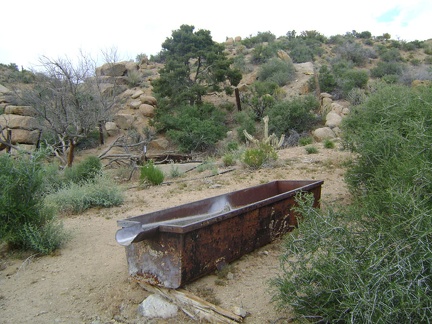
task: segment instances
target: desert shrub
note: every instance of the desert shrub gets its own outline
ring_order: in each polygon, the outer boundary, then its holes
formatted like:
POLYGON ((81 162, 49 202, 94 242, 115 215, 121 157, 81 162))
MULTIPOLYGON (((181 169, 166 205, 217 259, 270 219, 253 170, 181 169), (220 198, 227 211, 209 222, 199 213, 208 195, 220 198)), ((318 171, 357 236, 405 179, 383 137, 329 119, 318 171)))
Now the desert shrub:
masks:
POLYGON ((226 150, 229 152, 233 152, 238 150, 239 149, 239 145, 238 142, 234 141, 230 141, 226 146, 226 150))
POLYGON ((312 136, 302 136, 304 137, 300 137, 299 141, 299 145, 302 146, 306 146, 312 144, 313 142, 314 141, 312 136))
POLYGON ((348 61, 352 61, 355 66, 363 66, 367 63, 368 59, 376 56, 375 52, 369 49, 364 47, 360 43, 349 41, 347 41, 341 45, 334 48, 334 52, 342 58, 348 61))
POLYGON ((404 66, 402 63, 394 62, 383 62, 381 61, 377 63, 376 67, 375 67, 370 70, 371 74, 371 76, 376 78, 380 78, 387 75, 401 75, 403 72, 404 66))
POLYGON ((64 170, 64 174, 65 180, 75 183, 85 182, 90 180, 101 174, 102 170, 102 164, 99 158, 95 156, 87 156, 80 162, 73 165, 69 167, 64 170))
POLYGON ((307 154, 317 154, 319 152, 318 148, 312 145, 309 145, 305 147, 305 150, 307 154))
POLYGON ((127 72, 126 80, 129 86, 132 87, 139 86, 142 80, 142 75, 139 71, 135 70, 131 70, 127 72))
POLYGON ((56 215, 53 210, 44 206, 43 200, 47 186, 44 182, 44 167, 42 163, 42 154, 36 153, 32 157, 21 155, 14 157, 6 154, 0 155, 0 181, 1 185, 0 196, 0 240, 7 243, 13 247, 26 249, 30 248, 40 253, 50 253, 54 250, 60 247, 64 240, 58 239, 62 237, 64 233, 61 228, 60 222, 56 219, 56 215), (33 244, 34 237, 38 237, 38 244, 33 244))
POLYGON ((314 53, 312 49, 304 43, 296 43, 296 45, 291 47, 290 51, 289 52, 290 56, 294 63, 301 63, 310 62, 314 60, 314 53))
POLYGON ((350 103, 352 105, 357 105, 361 104, 365 101, 367 97, 364 89, 356 88, 354 88, 350 90, 347 95, 346 98, 350 103))
POLYGON ((107 208, 121 205, 124 199, 122 190, 114 181, 103 175, 99 175, 91 180, 84 181, 77 183, 72 182, 57 191, 46 196, 44 200, 44 204, 53 208, 60 212, 76 214, 93 207, 103 207, 107 208))
POLYGON ((428 69, 426 65, 421 65, 417 66, 409 66, 405 68, 399 78, 400 82, 406 85, 411 85, 414 80, 432 80, 432 70, 428 69))
POLYGON ((183 174, 184 173, 180 171, 178 166, 173 166, 175 165, 171 164, 170 171, 170 177, 173 178, 177 178, 182 176, 183 174))
POLYGON ((242 158, 242 162, 246 165, 252 169, 258 169, 262 167, 267 164, 277 160, 277 154, 275 150, 272 146, 267 144, 262 143, 257 147, 249 148, 244 151, 242 158))
POLYGON ((346 98, 348 94, 352 89, 357 88, 365 88, 369 79, 369 75, 367 70, 358 70, 352 69, 350 70, 346 70, 337 80, 338 86, 340 89, 344 98, 346 98))
POLYGON ((402 57, 399 50, 395 48, 392 48, 385 51, 381 54, 380 55, 381 60, 385 62, 398 62, 402 61, 402 57))
POLYGON ((266 81, 275 83, 279 86, 283 86, 290 82, 290 81, 294 80, 296 71, 294 65, 290 62, 286 62, 278 58, 273 58, 261 66, 258 72, 258 81, 266 81))
POLYGON ((232 166, 236 164, 236 160, 234 154, 232 153, 227 153, 223 155, 222 159, 223 165, 227 167, 228 166, 232 166))
POLYGON ((259 44, 254 47, 251 54, 251 59, 252 63, 257 64, 262 64, 268 61, 277 55, 278 46, 274 43, 270 43, 272 44, 259 44))
POLYGON ((50 254, 60 247, 68 240, 70 236, 68 232, 66 232, 63 226, 63 223, 55 219, 51 219, 42 226, 40 227, 34 224, 30 223, 25 223, 20 231, 20 235, 23 239, 25 248, 30 249, 39 253, 47 255, 50 254))
POLYGON ((321 91, 330 93, 334 90, 337 85, 337 83, 334 75, 327 65, 322 65, 319 71, 318 80, 320 88, 321 91))
POLYGON ((332 149, 335 148, 335 144, 334 141, 333 141, 329 139, 325 139, 324 142, 324 148, 328 149, 332 149))
POLYGON ((214 148, 217 142, 225 137, 227 129, 224 122, 224 113, 211 104, 204 104, 199 106, 187 106, 179 107, 179 110, 174 114, 167 114, 164 119, 165 126, 167 130, 167 135, 179 148, 182 152, 201 151, 209 150, 214 148))
POLYGON ((239 125, 236 130, 237 132, 237 136, 241 142, 245 142, 246 140, 243 130, 246 130, 249 134, 254 135, 256 132, 255 118, 256 118, 255 114, 251 111, 240 111, 242 112, 238 112, 235 116, 235 120, 238 125, 239 125))
POLYGON ((315 97, 311 95, 301 97, 297 97, 290 100, 280 101, 270 108, 267 113, 269 117, 269 133, 274 133, 278 136, 283 134, 287 134, 290 130, 294 130, 299 133, 309 131, 316 121, 316 117, 312 112, 319 108, 319 103, 315 97))
POLYGON ((247 106, 251 108, 255 115, 255 119, 257 120, 261 119, 269 108, 274 105, 278 98, 280 92, 280 88, 277 83, 268 81, 257 81, 253 83, 248 92, 245 93, 241 98, 242 103, 247 106))
POLYGON ((257 35, 248 37, 242 40, 241 43, 248 48, 252 48, 253 47, 257 44, 264 43, 271 43, 275 41, 276 37, 274 34, 269 31, 265 32, 258 32, 257 35))
POLYGON ((149 160, 145 165, 141 166, 140 171, 140 179, 142 183, 144 183, 152 185, 157 185, 161 184, 164 180, 164 175, 162 171, 154 165, 153 161, 149 160))
POLYGON ((428 103, 432 102, 432 92, 430 87, 411 88, 399 85, 386 85, 379 88, 360 106, 354 108, 354 112, 345 118, 342 127, 346 146, 355 152, 358 156, 348 168, 346 179, 355 200, 351 206, 327 206, 324 211, 312 208, 312 197, 298 198, 300 219, 298 229, 286 237, 282 259, 282 274, 272 281, 275 292, 274 299, 278 301, 281 308, 291 308, 299 317, 325 323, 419 323, 428 322, 432 315, 432 292, 429 288, 432 280, 431 222, 432 167, 430 163, 432 154, 429 148, 432 143, 432 112, 428 103))
POLYGON ((238 54, 240 55, 236 55, 233 59, 233 66, 238 69, 243 73, 249 73, 253 71, 253 66, 247 62, 246 58, 244 54, 238 54))

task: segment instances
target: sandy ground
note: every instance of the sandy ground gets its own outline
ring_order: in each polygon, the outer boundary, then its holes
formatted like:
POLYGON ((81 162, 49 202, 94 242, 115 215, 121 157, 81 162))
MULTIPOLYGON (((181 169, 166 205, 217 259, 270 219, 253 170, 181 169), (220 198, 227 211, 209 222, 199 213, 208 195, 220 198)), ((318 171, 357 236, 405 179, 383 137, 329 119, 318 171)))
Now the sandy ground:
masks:
MULTIPOLYGON (((318 143, 319 154, 306 154, 304 147, 291 148, 278 151, 279 159, 276 167, 251 171, 237 164, 234 171, 209 177, 212 173, 192 171, 179 178, 165 179, 171 183, 145 189, 137 188, 133 182, 126 184, 133 188, 127 190, 125 203, 119 207, 108 209, 92 209, 80 215, 62 217, 67 230, 72 233, 72 238, 59 252, 51 256, 41 256, 26 254, 4 254, 0 262, 0 323, 189 323, 193 322, 181 312, 175 319, 166 320, 146 319, 137 313, 138 305, 150 294, 129 279, 124 248, 115 242, 116 220, 198 200, 274 180, 303 180, 310 179, 323 180, 322 203, 339 202, 350 199, 343 180, 343 165, 350 157, 349 153, 335 149, 325 149, 318 143)), ((231 275, 221 280, 215 275, 208 275, 183 288, 227 309, 238 305, 248 312, 245 323, 285 323, 291 314, 277 312, 272 302, 268 281, 280 272, 278 258, 282 252, 280 239, 252 253, 231 264, 231 275)), ((219 164, 219 171, 226 170, 219 164)))

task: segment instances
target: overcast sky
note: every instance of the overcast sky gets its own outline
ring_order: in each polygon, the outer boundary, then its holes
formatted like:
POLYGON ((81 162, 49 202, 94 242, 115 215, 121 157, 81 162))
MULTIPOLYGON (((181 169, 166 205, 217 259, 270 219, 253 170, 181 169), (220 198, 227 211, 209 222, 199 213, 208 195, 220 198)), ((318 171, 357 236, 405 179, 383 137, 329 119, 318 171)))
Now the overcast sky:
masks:
POLYGON ((30 68, 36 65, 40 57, 44 55, 50 58, 68 57, 72 58, 77 57, 80 50, 95 57, 102 57, 101 52, 116 48, 121 60, 135 59, 138 54, 157 54, 161 49, 161 43, 183 24, 193 25, 197 29, 208 29, 216 42, 224 42, 227 37, 240 36, 244 38, 255 35, 259 32, 270 31, 278 37, 286 35, 288 31, 295 30, 299 33, 306 30, 315 30, 327 36, 342 34, 354 30, 358 32, 369 31, 376 37, 388 32, 393 39, 409 41, 416 40, 426 40, 432 38, 432 0, 360 0, 356 1, 340 0, 309 0, 305 1, 271 0, 256 1, 228 0, 209 1, 199 0, 125 0, 121 1, 99 0, 1 0, 0 52, 0 64, 16 63, 19 67, 30 68))

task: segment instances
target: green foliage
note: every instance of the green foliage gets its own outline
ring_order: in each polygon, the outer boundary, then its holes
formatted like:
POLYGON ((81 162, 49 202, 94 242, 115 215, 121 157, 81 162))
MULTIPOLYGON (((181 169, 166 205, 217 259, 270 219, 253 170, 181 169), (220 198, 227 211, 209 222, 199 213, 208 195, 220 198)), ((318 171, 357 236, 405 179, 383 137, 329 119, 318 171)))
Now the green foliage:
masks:
POLYGON ((209 30, 203 30, 194 31, 194 26, 182 25, 179 29, 172 32, 172 36, 166 39, 162 46, 165 59, 165 66, 159 70, 160 77, 152 82, 153 90, 159 97, 168 99, 171 107, 187 104, 200 104, 202 101, 202 96, 209 92, 232 91, 231 86, 237 86, 240 81, 242 76, 240 71, 230 67, 232 60, 228 59, 224 51, 224 46, 213 41, 209 30))
POLYGON ((52 219, 43 225, 44 226, 39 227, 34 224, 30 223, 25 223, 20 231, 20 235, 25 243, 24 247, 32 250, 38 253, 47 255, 50 254, 60 247, 69 239, 70 235, 65 230, 62 223, 60 221, 52 219))
POLYGON ((396 48, 392 48, 382 52, 380 55, 381 60, 385 62, 400 62, 403 60, 399 50, 396 48))
POLYGON ((64 171, 64 175, 66 182, 71 181, 69 182, 78 183, 85 182, 89 181, 93 179, 97 176, 101 174, 102 170, 102 164, 99 158, 95 156, 87 156, 81 162, 77 163, 70 167, 67 167, 64 171))
POLYGON ((337 79, 338 85, 342 92, 344 98, 346 98, 348 94, 352 89, 357 88, 365 88, 369 79, 369 75, 367 70, 357 70, 351 69, 353 70, 347 70, 337 79))
POLYGON ((235 116, 235 120, 238 125, 239 123, 239 127, 237 129, 237 135, 239 139, 241 142, 245 142, 246 140, 245 136, 243 131, 245 130, 250 134, 254 135, 256 132, 256 128, 255 123, 256 115, 252 112, 244 111, 240 111, 242 112, 238 112, 235 116))
POLYGON ((250 148, 246 149, 242 157, 242 162, 252 169, 258 169, 262 167, 267 164, 277 160, 277 154, 275 150, 271 145, 262 143, 258 147, 250 148))
POLYGON ((305 149, 306 153, 309 154, 317 154, 319 151, 317 147, 310 145, 308 146, 306 146, 305 149))
POLYGON ((185 106, 179 107, 178 112, 174 115, 165 115, 163 121, 166 123, 167 135, 179 148, 182 152, 202 151, 214 148, 215 144, 226 136, 226 127, 224 121, 224 113, 211 104, 204 104, 199 106, 185 106))
POLYGON ((164 174, 160 169, 155 166, 154 165, 153 161, 150 160, 144 165, 140 168, 140 179, 142 183, 144 183, 152 185, 160 185, 164 180, 164 174))
POLYGON ((261 66, 258 72, 258 81, 277 83, 276 84, 281 87, 285 85, 294 80, 296 71, 294 65, 290 62, 286 62, 278 58, 273 58, 261 66))
POLYGON ((305 131, 309 131, 316 121, 316 116, 312 113, 319 108, 319 103, 315 97, 311 95, 301 97, 296 97, 292 99, 278 102, 268 110, 267 114, 268 114, 270 120, 269 125, 269 133, 275 133, 278 137, 282 134, 287 134, 291 129, 301 133, 305 131))
POLYGON ((327 65, 322 65, 319 71, 318 80, 321 91, 324 92, 330 93, 336 88, 337 84, 336 80, 334 75, 328 67, 327 65))
POLYGON ((237 54, 233 59, 233 67, 239 70, 243 73, 249 73, 253 71, 253 66, 247 62, 246 58, 244 54, 237 54))
POLYGON ((251 36, 242 40, 241 43, 248 48, 254 48, 256 44, 265 43, 270 43, 275 41, 276 37, 275 35, 268 31, 269 32, 258 32, 256 36, 251 36))
POLYGON ((371 76, 377 78, 381 78, 388 75, 400 75, 403 73, 404 67, 402 63, 394 62, 385 62, 381 61, 377 63, 376 67, 375 67, 370 70, 371 74, 371 76))
POLYGON ((232 166, 236 164, 236 160, 234 154, 232 153, 227 153, 223 155, 222 159, 224 166, 232 166))
POLYGON ((324 148, 328 149, 332 149, 335 148, 335 144, 334 141, 333 141, 329 139, 325 139, 324 142, 324 148))
POLYGON ((419 323, 428 322, 432 315, 432 292, 429 288, 432 281, 431 250, 432 237, 431 208, 432 177, 431 152, 429 148, 432 143, 432 92, 430 87, 411 88, 398 85, 385 85, 378 88, 363 105, 357 107, 344 121, 342 127, 346 146, 355 152, 358 157, 348 168, 347 181, 353 194, 354 204, 346 207, 328 207, 323 211, 312 208, 312 197, 297 200, 301 206, 296 210, 302 215, 298 229, 286 238, 282 264, 283 274, 271 281, 276 289, 274 298, 282 308, 291 307, 299 318, 312 318, 316 321, 331 323, 419 323))
POLYGON ((304 136, 306 137, 301 137, 299 140, 299 145, 301 146, 305 146, 309 145, 313 143, 313 137, 311 136, 304 136))
POLYGON ((122 189, 110 179, 103 175, 98 175, 98 176, 90 180, 75 183, 71 182, 57 191, 47 195, 44 201, 44 205, 53 207, 60 212, 77 214, 93 207, 103 207, 107 208, 121 205, 124 199, 122 189))
POLYGON ((351 62, 356 66, 361 67, 359 66, 364 66, 367 62, 369 58, 376 57, 375 53, 371 50, 362 46, 362 45, 356 42, 347 41, 339 46, 334 48, 334 52, 344 59, 351 62))
POLYGON ((31 157, 21 155, 14 157, 3 153, 0 157, 0 181, 1 185, 0 196, 0 235, 1 241, 5 242, 14 247, 27 249, 28 248, 34 249, 40 253, 50 253, 55 249, 60 247, 64 240, 60 239, 64 234, 53 210, 49 208, 45 208, 43 204, 44 190, 46 188, 44 176, 44 168, 41 160, 42 156, 39 153, 31 157))
POLYGON ((266 110, 275 104, 280 88, 277 83, 273 82, 266 81, 262 82, 260 81, 256 81, 251 85, 250 90, 241 97, 241 101, 252 109, 255 114, 255 118, 258 120, 264 116, 266 110))
POLYGON ((276 43, 271 43, 273 44, 259 44, 254 47, 252 51, 252 55, 251 59, 252 63, 257 64, 261 64, 265 63, 276 56, 277 54, 278 47, 276 43))

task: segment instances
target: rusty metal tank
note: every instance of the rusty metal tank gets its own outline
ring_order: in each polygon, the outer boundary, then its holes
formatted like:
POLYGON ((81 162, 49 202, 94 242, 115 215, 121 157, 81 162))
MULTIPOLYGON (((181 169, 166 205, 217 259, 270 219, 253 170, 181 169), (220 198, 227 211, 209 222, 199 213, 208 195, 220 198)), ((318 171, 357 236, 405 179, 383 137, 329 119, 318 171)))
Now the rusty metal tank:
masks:
POLYGON ((220 267, 233 261, 250 252, 271 242, 276 238, 290 231, 296 226, 297 222, 293 208, 296 204, 295 197, 298 192, 313 194, 315 207, 319 207, 322 181, 305 180, 301 181, 278 180, 186 204, 117 221, 120 228, 115 235, 118 243, 125 246, 128 265, 130 275, 137 276, 151 284, 171 288, 176 288, 213 272, 220 267))

